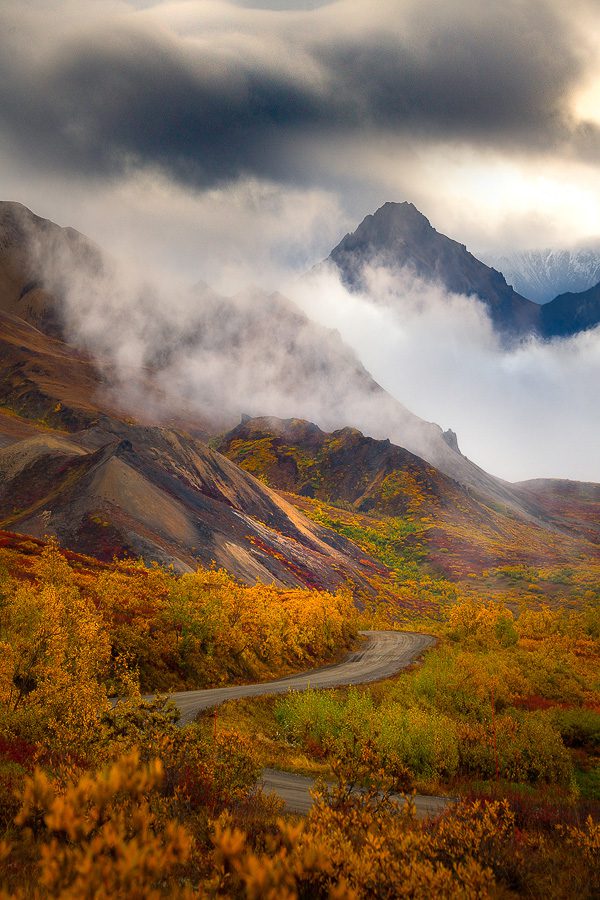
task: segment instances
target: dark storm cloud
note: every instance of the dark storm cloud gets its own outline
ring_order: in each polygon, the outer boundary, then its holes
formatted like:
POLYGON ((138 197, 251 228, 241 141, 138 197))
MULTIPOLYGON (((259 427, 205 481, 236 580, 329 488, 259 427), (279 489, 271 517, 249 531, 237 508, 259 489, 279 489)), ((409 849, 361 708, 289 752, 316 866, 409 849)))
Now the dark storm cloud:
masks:
POLYGON ((99 7, 91 0, 78 4, 69 30, 44 33, 43 20, 52 7, 37 4, 37 15, 21 3, 7 8, 0 67, 0 123, 5 140, 38 167, 96 175, 116 174, 133 166, 158 166, 183 183, 208 186, 249 174, 283 181, 308 178, 315 162, 305 148, 310 145, 314 153, 321 137, 345 141, 382 133, 411 140, 456 141, 523 152, 564 149, 590 157, 598 146, 598 130, 594 125, 578 131, 568 113, 568 96, 585 71, 586 57, 557 4, 532 0, 438 3, 382 2, 365 18, 366 5, 347 0, 311 11, 282 13, 235 8, 228 4, 208 4, 212 13, 204 22, 203 4, 190 5, 192 40, 184 30, 171 27, 169 6, 134 13, 124 4, 110 4, 105 20, 85 16, 99 7), (215 10, 223 12, 215 25, 215 10))
POLYGON ((179 56, 176 49, 144 34, 122 32, 107 39, 71 47, 43 81, 24 86, 4 78, 2 110, 5 129, 14 136, 24 152, 31 154, 43 163, 95 173, 109 173, 133 163, 159 164, 180 179, 205 184, 237 176, 245 171, 261 174, 276 174, 282 139, 297 125, 314 122, 319 112, 311 97, 295 84, 232 64, 227 78, 215 83, 208 64, 194 68, 179 56))

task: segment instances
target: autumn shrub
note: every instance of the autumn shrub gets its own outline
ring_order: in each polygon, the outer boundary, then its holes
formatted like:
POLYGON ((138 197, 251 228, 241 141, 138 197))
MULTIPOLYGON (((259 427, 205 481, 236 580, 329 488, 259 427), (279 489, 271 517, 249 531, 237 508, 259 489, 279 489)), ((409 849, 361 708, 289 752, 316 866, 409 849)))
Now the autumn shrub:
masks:
POLYGON ((278 701, 275 708, 276 719, 284 735, 313 755, 334 757, 350 739, 362 747, 370 739, 378 750, 380 762, 392 752, 416 779, 435 783, 457 776, 480 779, 500 777, 507 782, 558 785, 571 790, 574 771, 572 759, 562 740, 554 713, 524 711, 514 707, 515 699, 531 690, 532 683, 540 687, 539 669, 535 670, 530 683, 524 655, 517 648, 465 651, 451 645, 432 650, 418 670, 401 676, 377 693, 377 703, 369 690, 351 689, 347 692, 315 691, 290 695, 278 701))
POLYGON ((459 740, 460 772, 477 777, 494 778, 496 773, 496 753, 498 760, 498 775, 507 781, 526 783, 553 783, 567 787, 571 784, 573 776, 573 765, 569 754, 562 742, 559 734, 546 715, 537 713, 523 714, 515 711, 510 715, 501 715, 486 723, 465 723, 459 726, 459 740))
POLYGON ((172 877, 188 862, 192 849, 192 838, 183 826, 163 815, 159 790, 163 777, 162 765, 158 759, 141 766, 138 753, 132 752, 104 769, 83 776, 62 789, 39 768, 26 780, 15 822, 21 840, 11 863, 5 860, 5 887, 12 897, 77 898, 157 898, 161 896, 189 897, 192 891, 179 887, 172 877), (29 872, 28 884, 23 874, 29 872))
POLYGON ((180 818, 186 819, 193 815, 215 815, 224 808, 247 800, 256 787, 261 771, 251 739, 231 730, 212 732, 204 730, 197 726, 187 726, 166 743, 163 752, 166 781, 166 787, 180 818))
POLYGON ((84 717, 73 728, 82 735, 91 729, 99 708, 106 705, 106 693, 120 693, 119 668, 123 660, 136 672, 143 692, 169 691, 242 680, 262 680, 284 671, 324 662, 352 645, 357 633, 357 615, 351 592, 342 588, 335 593, 305 589, 283 590, 267 585, 244 586, 223 570, 203 569, 177 576, 174 571, 129 560, 86 569, 72 567, 55 542, 49 542, 28 566, 27 577, 16 579, 0 570, 0 698, 19 721, 19 729, 40 721, 36 710, 45 709, 48 723, 59 730, 73 714, 84 717))
POLYGON ((489 648, 514 646, 518 640, 518 633, 514 623, 514 617, 512 611, 499 602, 480 602, 473 599, 469 599, 456 604, 448 610, 448 632, 451 639, 459 641, 465 646, 489 648))
POLYGON ((286 736, 314 754, 336 757, 349 745, 364 747, 369 741, 376 749, 380 765, 392 756, 416 777, 429 778, 453 775, 457 769, 458 754, 454 724, 448 717, 415 707, 406 708, 398 704, 388 704, 376 709, 368 692, 351 689, 346 698, 341 699, 326 691, 313 691, 291 694, 277 703, 275 710, 276 720, 286 736))
POLYGON ((573 653, 555 645, 551 642, 544 642, 540 645, 528 648, 520 647, 515 649, 513 664, 526 674, 527 692, 555 701, 579 704, 586 699, 585 677, 578 671, 577 659, 573 653))
POLYGON ((600 895, 600 867, 598 863, 600 856, 600 823, 589 816, 583 825, 570 825, 558 826, 558 830, 566 845, 567 851, 571 855, 572 863, 581 860, 587 871, 588 875, 586 887, 593 897, 600 895))
POLYGON ((173 801, 173 813, 184 819, 201 809, 213 814, 227 805, 246 799, 255 787, 260 774, 260 769, 252 743, 247 737, 229 729, 218 729, 204 723, 193 723, 178 728, 179 713, 174 704, 165 697, 146 699, 134 695, 118 703, 104 716, 101 749, 114 757, 130 752, 136 752, 145 764, 155 758, 161 758, 164 771, 163 790, 173 801))
POLYGON ((334 594, 322 591, 300 589, 283 591, 268 585, 243 586, 223 570, 203 569, 178 576, 158 567, 132 566, 121 563, 100 576, 92 586, 97 605, 111 639, 114 656, 128 658, 138 671, 143 690, 169 690, 185 687, 197 687, 242 677, 252 681, 278 671, 283 667, 314 664, 349 646, 356 636, 356 613, 351 595, 343 589, 334 594))
POLYGON ((101 722, 101 732, 98 739, 102 753, 108 748, 112 756, 126 753, 137 747, 144 761, 160 755, 166 741, 174 739, 179 732, 178 724, 180 715, 174 703, 164 696, 145 700, 138 694, 122 698, 104 713, 101 722))
POLYGON ((600 597, 597 592, 594 600, 589 600, 584 606, 578 617, 582 628, 587 635, 596 641, 600 641, 600 597))
POLYGON ((25 772, 23 768, 16 763, 2 760, 0 763, 0 834, 5 833, 12 823, 18 811, 18 794, 24 780, 25 772))
POLYGON ((216 823, 213 839, 216 870, 222 872, 220 887, 227 896, 271 900, 282 898, 395 898, 399 897, 426 898, 484 897, 490 895, 495 885, 494 873, 489 863, 497 854, 495 849, 509 843, 512 835, 512 823, 509 811, 500 804, 472 807, 462 816, 457 812, 425 828, 417 821, 411 803, 399 807, 385 795, 378 794, 375 790, 359 795, 335 790, 319 796, 305 823, 292 825, 281 822, 263 852, 256 852, 245 835, 225 818, 216 823))
POLYGON ((5 580, 0 618, 0 731, 33 742, 43 741, 58 750, 83 750, 97 729, 101 715, 108 706, 104 681, 109 659, 109 642, 95 609, 74 584, 72 570, 52 543, 42 553, 37 568, 38 583, 12 582, 8 587, 5 580))

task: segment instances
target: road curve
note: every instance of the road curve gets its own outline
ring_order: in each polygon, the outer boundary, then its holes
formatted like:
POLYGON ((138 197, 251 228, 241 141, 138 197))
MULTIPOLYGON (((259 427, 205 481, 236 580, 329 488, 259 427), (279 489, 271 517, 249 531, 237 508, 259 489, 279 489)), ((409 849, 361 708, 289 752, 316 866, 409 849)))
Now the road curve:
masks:
MULTIPOLYGON (((168 695, 180 711, 180 724, 184 725, 194 720, 200 711, 217 706, 226 701, 245 697, 278 694, 311 688, 330 688, 371 682, 392 676, 414 662, 436 639, 421 633, 386 631, 362 631, 366 641, 360 650, 351 653, 340 663, 270 682, 174 693, 168 695)), ((262 786, 282 797, 289 812, 306 813, 312 804, 310 793, 315 781, 308 777, 271 769, 263 769, 262 786)), ((449 804, 446 798, 420 795, 414 798, 418 816, 422 818, 438 815, 449 804)))
POLYGON ((319 669, 315 669, 271 682, 173 693, 168 695, 180 711, 180 721, 182 725, 193 721, 201 710, 217 706, 226 701, 245 697, 284 693, 294 690, 305 690, 309 688, 327 688, 371 682, 391 676, 414 662, 435 639, 428 635, 417 633, 389 631, 362 631, 362 635, 366 637, 366 642, 361 649, 350 654, 340 663, 319 669))

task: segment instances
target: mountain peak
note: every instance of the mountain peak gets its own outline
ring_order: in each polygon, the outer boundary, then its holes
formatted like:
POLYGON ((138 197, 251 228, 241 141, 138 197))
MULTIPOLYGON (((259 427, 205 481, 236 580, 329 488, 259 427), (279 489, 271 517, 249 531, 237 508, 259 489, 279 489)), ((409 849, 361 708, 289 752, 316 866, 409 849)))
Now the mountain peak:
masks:
POLYGON ((407 201, 397 202, 391 201, 387 201, 374 213, 374 217, 385 217, 392 221, 421 221, 426 222, 431 228, 431 224, 424 214, 411 202, 407 201))
POLYGON ((494 323, 500 332, 506 335, 520 335, 537 329, 539 322, 539 306, 516 293, 501 273, 487 266, 471 254, 464 245, 437 231, 423 214, 410 202, 397 203, 387 202, 372 215, 366 217, 352 234, 347 234, 331 253, 327 261, 336 267, 343 282, 349 290, 369 291, 369 268, 384 267, 397 275, 398 299, 402 299, 402 271, 407 270, 424 281, 440 285, 450 292, 479 298, 487 307, 494 323))
POLYGON ((352 244, 361 245, 366 242, 382 251, 388 250, 392 252, 398 244, 402 245, 409 241, 421 241, 431 234, 437 234, 427 218, 411 202, 386 202, 374 213, 365 217, 354 233, 345 237, 343 242, 348 250, 352 244))

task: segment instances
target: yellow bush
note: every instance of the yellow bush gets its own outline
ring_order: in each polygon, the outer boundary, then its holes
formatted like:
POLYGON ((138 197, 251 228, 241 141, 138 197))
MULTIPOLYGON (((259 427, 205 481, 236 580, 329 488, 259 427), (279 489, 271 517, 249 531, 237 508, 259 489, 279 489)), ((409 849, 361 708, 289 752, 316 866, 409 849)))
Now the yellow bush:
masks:
POLYGON ((12 896, 64 898, 158 898, 166 894, 178 897, 193 896, 189 888, 179 888, 171 880, 167 891, 165 884, 189 859, 192 849, 192 839, 184 827, 174 821, 161 819, 154 808, 160 803, 156 792, 163 779, 162 765, 158 759, 140 766, 139 754, 134 751, 107 768, 91 775, 85 775, 62 790, 39 769, 26 782, 16 824, 28 838, 30 855, 33 859, 32 876, 33 889, 25 893, 17 887, 12 896))

